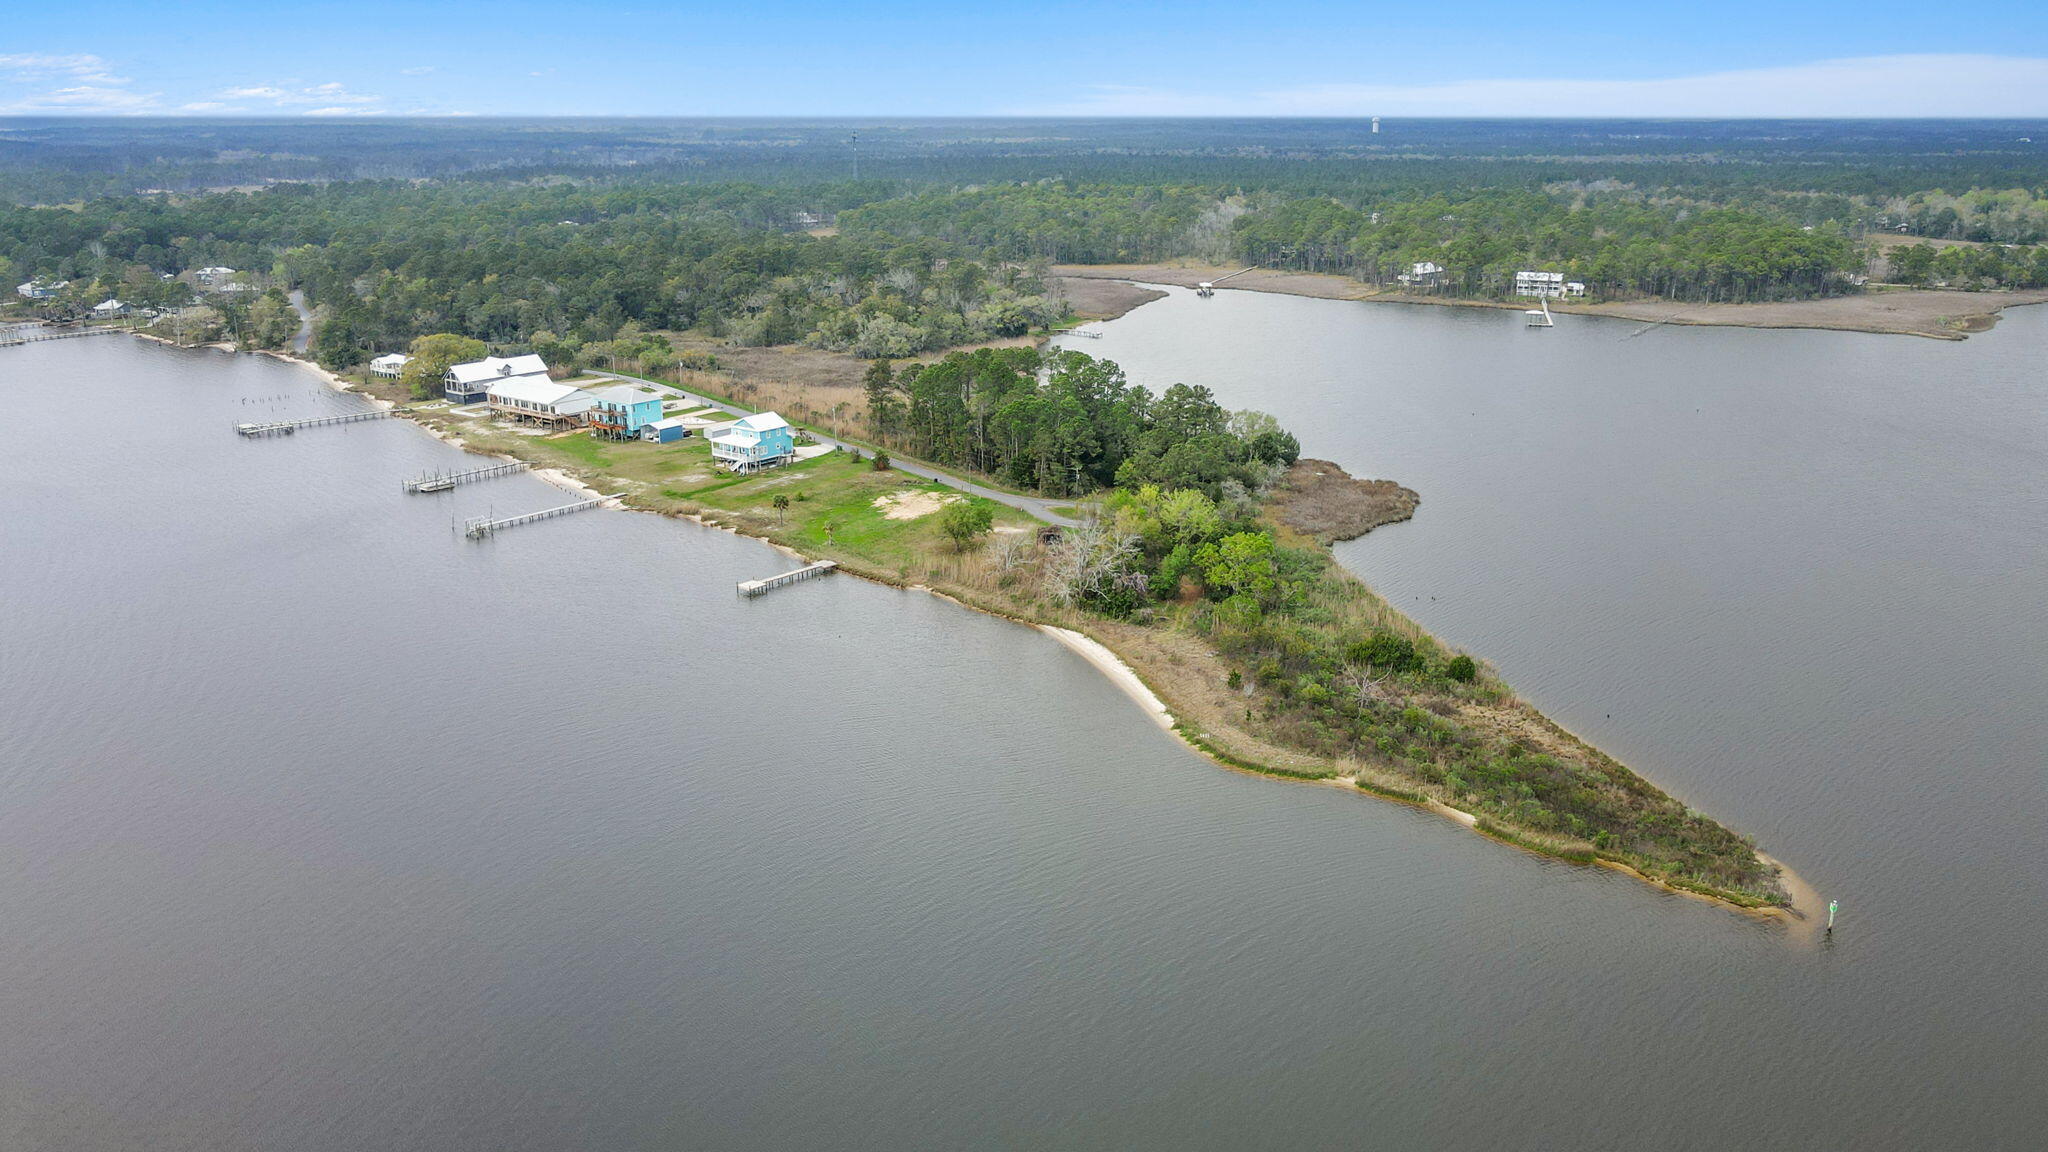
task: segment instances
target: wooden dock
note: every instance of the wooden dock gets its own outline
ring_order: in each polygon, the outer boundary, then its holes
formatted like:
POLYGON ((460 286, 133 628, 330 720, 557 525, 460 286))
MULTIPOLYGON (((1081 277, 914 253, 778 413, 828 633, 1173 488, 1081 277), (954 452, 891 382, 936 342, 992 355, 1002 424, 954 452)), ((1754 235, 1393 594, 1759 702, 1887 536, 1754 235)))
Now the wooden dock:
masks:
POLYGON ((755 597, 782 586, 824 575, 836 569, 836 562, 828 560, 817 562, 796 570, 760 580, 738 582, 736 586, 737 594, 748 597, 755 597))
POLYGON ((465 522, 465 535, 472 539, 480 539, 488 537, 503 529, 578 512, 600 506, 625 494, 621 492, 599 496, 569 504, 511 517, 494 519, 489 517, 472 518, 465 522))
POLYGON ((483 480, 525 471, 531 466, 525 461, 514 461, 462 471, 425 474, 404 483, 404 490, 413 493, 431 493, 451 490, 460 484, 483 480))
POLYGON ((27 326, 0 330, 0 347, 12 346, 45 341, 76 338, 125 331, 121 329, 111 328, 48 329, 32 326, 27 326))
POLYGON ((281 435, 289 435, 300 429, 328 425, 352 423, 391 417, 393 409, 378 408, 362 411, 330 416, 287 421, 274 421, 255 423, 240 423, 235 426, 238 433, 245 437, 257 437, 281 435))

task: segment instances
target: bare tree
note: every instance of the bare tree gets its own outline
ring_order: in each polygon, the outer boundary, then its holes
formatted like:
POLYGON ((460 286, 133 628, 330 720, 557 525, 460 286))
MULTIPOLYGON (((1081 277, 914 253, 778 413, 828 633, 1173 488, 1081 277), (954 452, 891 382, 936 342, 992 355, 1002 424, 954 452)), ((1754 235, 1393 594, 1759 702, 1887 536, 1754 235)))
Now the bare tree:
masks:
POLYGON ((1099 520, 1091 520, 1066 531, 1059 542, 1049 549, 1046 568, 1047 590, 1057 603, 1070 605, 1107 592, 1138 552, 1138 538, 1133 535, 1115 532, 1099 520))

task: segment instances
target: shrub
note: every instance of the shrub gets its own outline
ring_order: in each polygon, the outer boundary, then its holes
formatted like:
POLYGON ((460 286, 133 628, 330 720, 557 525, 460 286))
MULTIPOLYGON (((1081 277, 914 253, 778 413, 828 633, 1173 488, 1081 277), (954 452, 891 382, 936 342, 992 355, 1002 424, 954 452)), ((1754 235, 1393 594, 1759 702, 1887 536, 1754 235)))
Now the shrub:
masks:
POLYGON ((1413 671, 1421 666, 1421 659, 1410 640, 1385 631, 1378 631, 1366 639, 1347 646, 1345 654, 1347 661, 1354 664, 1363 664, 1399 672, 1413 671))
POLYGON ((884 450, 877 449, 871 459, 871 468, 875 471, 888 471, 891 466, 891 461, 888 453, 884 450))
POLYGON ((1468 683, 1473 682, 1477 674, 1476 662, 1468 655, 1460 654, 1449 661, 1445 666, 1444 675, 1451 680, 1468 683))

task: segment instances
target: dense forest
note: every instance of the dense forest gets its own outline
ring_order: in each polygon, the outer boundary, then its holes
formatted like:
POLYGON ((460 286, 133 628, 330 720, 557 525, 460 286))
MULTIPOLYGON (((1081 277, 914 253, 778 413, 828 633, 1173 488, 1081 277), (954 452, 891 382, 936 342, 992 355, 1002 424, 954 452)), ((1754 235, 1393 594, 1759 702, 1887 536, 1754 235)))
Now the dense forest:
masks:
POLYGON ((1177 383, 1157 398, 1144 388, 1128 384, 1117 365, 1069 351, 1045 356, 1031 347, 962 352, 894 374, 887 362, 876 362, 867 375, 869 424, 883 444, 941 464, 968 468, 1055 497, 1081 495, 1113 486, 1159 485, 1172 489, 1197 489, 1214 499, 1258 489, 1299 455, 1299 443, 1263 413, 1227 413, 1204 388, 1177 383))
POLYGON ((2048 155, 2030 126, 1998 122, 1422 122, 1390 125, 1383 135, 1348 121, 919 122, 493 121, 463 126, 4 121, 0 136, 0 282, 67 282, 46 312, 71 315, 110 295, 158 312, 178 337, 276 340, 283 289, 300 288, 321 311, 317 356, 339 368, 428 333, 456 332, 504 350, 540 349, 567 367, 650 332, 684 332, 746 346, 804 344, 869 358, 898 359, 1043 329, 1066 313, 1047 265, 1192 259, 1339 273, 1386 287, 1423 260, 1447 270, 1427 290, 1466 298, 1504 298, 1522 268, 1563 272, 1596 296, 1744 302, 1856 291, 1868 270, 1911 284, 1990 288, 2048 284, 2048 155), (1985 244, 1978 249, 1899 249, 1873 263, 1870 237, 1902 235, 1985 244), (216 264, 241 270, 246 294, 202 292, 191 271, 216 264))

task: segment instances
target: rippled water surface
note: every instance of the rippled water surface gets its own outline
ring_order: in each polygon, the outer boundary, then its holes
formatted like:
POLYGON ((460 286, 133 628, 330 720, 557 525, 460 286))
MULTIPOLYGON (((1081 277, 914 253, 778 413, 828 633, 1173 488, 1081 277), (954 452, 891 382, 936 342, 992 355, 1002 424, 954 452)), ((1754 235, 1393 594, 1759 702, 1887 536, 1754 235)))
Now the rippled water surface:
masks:
POLYGON ((16 417, 0 480, 0 1146, 67 1149, 1183 1147, 2031 1147, 2042 1123, 2044 892, 2043 364, 2048 313, 2020 313, 1965 345, 1863 337, 1572 324, 1532 335, 1494 314, 1378 308, 1230 293, 1148 305, 1087 344, 1150 384, 1190 379, 1301 427, 1308 450, 1421 490, 1419 518, 1346 547, 1342 556, 1436 630, 1493 658, 1529 696, 1696 804, 1757 835, 1850 910, 1832 946, 1611 875, 1531 858, 1397 805, 1224 773, 1186 751, 1079 659, 1036 633, 919 595, 833 578, 742 603, 731 584, 787 567, 760 543, 648 516, 591 512, 468 543, 452 529, 463 515, 532 510, 568 497, 531 476, 408 497, 398 481, 462 457, 402 422, 371 422, 243 443, 232 421, 354 408, 290 365, 104 339, 0 350, 0 392, 16 417))

